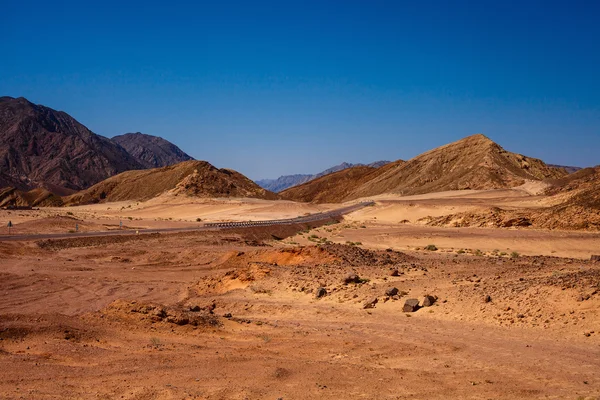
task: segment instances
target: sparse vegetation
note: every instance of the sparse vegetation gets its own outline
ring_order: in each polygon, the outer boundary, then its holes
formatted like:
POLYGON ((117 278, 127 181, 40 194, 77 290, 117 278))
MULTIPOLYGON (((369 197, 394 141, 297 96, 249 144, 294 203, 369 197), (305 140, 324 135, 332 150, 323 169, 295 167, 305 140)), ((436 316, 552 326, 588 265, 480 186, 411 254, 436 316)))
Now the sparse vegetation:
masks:
POLYGON ((151 337, 150 340, 151 346, 155 348, 159 348, 161 346, 161 342, 159 338, 155 337, 151 337))

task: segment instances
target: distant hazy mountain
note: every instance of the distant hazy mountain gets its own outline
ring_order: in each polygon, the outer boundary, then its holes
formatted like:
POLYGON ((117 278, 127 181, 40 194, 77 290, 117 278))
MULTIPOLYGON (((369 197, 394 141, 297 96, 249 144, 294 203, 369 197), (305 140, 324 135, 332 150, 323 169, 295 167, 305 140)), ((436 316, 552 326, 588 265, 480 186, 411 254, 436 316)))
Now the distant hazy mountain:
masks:
POLYGON ((121 146, 142 165, 147 168, 157 168, 176 164, 185 161, 194 160, 174 144, 160 137, 145 134, 137 132, 138 133, 129 133, 113 137, 112 140, 121 146))
MULTIPOLYGON (((282 176, 276 179, 265 179, 256 181, 257 184, 265 189, 274 192, 280 192, 287 189, 310 181, 335 172, 358 166, 365 166, 365 164, 359 164, 361 163, 353 164, 344 162, 340 164, 314 175, 308 174, 299 174, 282 176)), ((377 161, 366 165, 366 166, 378 168, 389 163, 389 161, 377 161)))
POLYGON ((547 164, 548 166, 558 168, 562 168, 566 170, 569 174, 571 174, 578 171, 582 169, 583 168, 571 166, 566 166, 551 164, 547 164))
POLYGON ((144 168, 125 149, 109 139, 94 133, 64 112, 54 110, 45 106, 33 104, 24 98, 0 97, 0 187, 14 187, 20 190, 29 190, 42 187, 58 194, 65 194, 88 187, 118 173, 128 170, 144 168))

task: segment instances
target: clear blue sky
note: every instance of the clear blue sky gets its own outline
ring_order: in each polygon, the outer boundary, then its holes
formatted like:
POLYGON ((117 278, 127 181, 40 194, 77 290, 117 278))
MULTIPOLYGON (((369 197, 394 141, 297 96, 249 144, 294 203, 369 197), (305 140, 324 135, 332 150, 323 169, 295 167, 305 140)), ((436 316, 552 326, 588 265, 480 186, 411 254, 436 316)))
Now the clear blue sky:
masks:
POLYGON ((92 2, 33 1, 0 1, 0 95, 23 96, 34 102, 66 111, 95 132, 108 137, 135 130, 168 138, 194 157, 237 170, 254 179, 276 177, 283 174, 316 172, 343 161, 365 162, 411 158, 421 152, 475 133, 484 133, 507 149, 555 163, 583 166, 600 164, 600 1, 300 1, 92 2))

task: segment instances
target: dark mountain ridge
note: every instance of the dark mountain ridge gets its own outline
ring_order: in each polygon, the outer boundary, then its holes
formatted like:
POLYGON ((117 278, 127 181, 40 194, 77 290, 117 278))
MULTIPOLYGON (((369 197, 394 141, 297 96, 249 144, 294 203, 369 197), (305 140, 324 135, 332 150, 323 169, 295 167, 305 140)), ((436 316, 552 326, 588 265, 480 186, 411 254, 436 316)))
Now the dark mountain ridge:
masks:
POLYGON ((109 177, 124 171, 143 168, 143 166, 123 148, 109 139, 94 133, 66 113, 43 106, 34 104, 23 98, 0 97, 0 187, 12 186, 23 191, 43 187, 57 194, 65 194, 86 188, 109 177))
POLYGON ((136 133, 129 133, 113 137, 112 140, 121 146, 143 166, 146 168, 157 168, 176 164, 185 161, 194 160, 174 144, 160 137, 145 134, 138 132, 136 133))

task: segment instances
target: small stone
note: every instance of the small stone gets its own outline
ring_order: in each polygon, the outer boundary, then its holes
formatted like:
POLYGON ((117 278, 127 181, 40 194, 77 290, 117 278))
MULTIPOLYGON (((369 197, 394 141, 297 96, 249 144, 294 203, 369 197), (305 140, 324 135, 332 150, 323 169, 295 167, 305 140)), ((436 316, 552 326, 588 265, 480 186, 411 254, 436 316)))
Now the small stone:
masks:
POLYGON ((397 288, 393 287, 389 288, 385 291, 386 296, 393 297, 391 296, 396 296, 398 293, 399 292, 397 288))
POLYGON ((232 314, 230 313, 226 313, 222 316, 225 318, 232 318, 232 314))
POLYGON ((193 312, 197 312, 201 310, 200 306, 196 305, 194 305, 189 307, 189 310, 193 312))
POLYGON ((492 302, 490 301, 492 300, 490 295, 485 295, 484 300, 485 304, 486 303, 492 302))
POLYGON ((407 299, 404 304, 403 308, 403 312, 414 312, 418 310, 419 308, 419 300, 417 299, 407 299))
POLYGON ((429 307, 431 306, 435 303, 436 299, 435 297, 430 295, 426 295, 424 298, 422 305, 424 307, 429 307))
POLYGON ((375 306, 378 302, 378 298, 376 297, 374 298, 373 298, 364 303, 363 308, 366 309, 374 308, 375 306))
POLYGON ((327 290, 325 288, 321 287, 319 287, 316 292, 315 297, 318 298, 324 297, 327 293, 327 290))
POLYGON ((395 269, 390 272, 390 276, 395 277, 399 276, 399 271, 396 269, 395 269))

